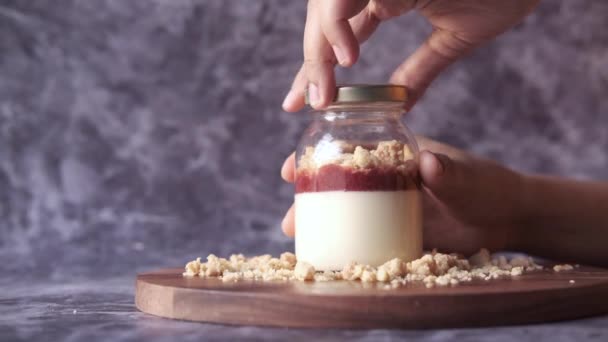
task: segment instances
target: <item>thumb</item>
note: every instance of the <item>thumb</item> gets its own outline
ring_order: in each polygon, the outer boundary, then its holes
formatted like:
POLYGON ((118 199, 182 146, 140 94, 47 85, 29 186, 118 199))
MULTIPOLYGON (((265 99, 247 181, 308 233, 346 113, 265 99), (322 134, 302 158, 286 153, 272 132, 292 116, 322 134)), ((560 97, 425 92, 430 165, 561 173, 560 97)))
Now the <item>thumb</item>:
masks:
POLYGON ((447 67, 453 62, 466 53, 473 47, 473 43, 461 38, 456 34, 452 32, 439 29, 435 29, 425 42, 395 70, 390 79, 390 83, 406 86, 410 92, 410 96, 404 108, 409 111, 412 107, 422 96, 433 80, 447 67))
POLYGON ((459 160, 455 160, 443 154, 435 153, 425 150, 420 153, 420 176, 425 187, 432 192, 435 197, 441 200, 447 200, 454 199, 462 196, 467 193, 467 187, 470 180, 468 168, 459 160))

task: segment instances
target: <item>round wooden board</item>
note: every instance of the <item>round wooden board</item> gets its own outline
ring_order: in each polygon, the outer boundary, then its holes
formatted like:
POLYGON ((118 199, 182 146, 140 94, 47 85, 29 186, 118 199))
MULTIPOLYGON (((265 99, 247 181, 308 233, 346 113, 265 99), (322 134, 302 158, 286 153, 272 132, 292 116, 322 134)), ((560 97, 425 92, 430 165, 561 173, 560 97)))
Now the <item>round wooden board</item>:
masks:
POLYGON ((589 267, 581 267, 569 272, 555 273, 550 270, 524 275, 516 279, 477 281, 453 287, 437 287, 428 289, 421 285, 409 285, 394 289, 384 289, 384 284, 364 284, 357 282, 338 281, 332 282, 274 282, 246 281, 225 283, 220 280, 182 277, 182 269, 167 269, 137 275, 135 304, 140 311, 168 318, 229 324, 256 325, 287 327, 346 328, 433 328, 464 327, 534 323, 579 318, 608 313, 608 270, 589 267))

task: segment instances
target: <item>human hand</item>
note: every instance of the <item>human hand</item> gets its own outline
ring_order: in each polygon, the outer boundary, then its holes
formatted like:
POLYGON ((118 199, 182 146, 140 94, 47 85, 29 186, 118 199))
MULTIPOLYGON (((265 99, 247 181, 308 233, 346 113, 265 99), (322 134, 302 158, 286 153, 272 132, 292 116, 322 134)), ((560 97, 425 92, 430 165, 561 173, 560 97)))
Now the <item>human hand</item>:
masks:
POLYGON ((460 57, 481 44, 493 38, 518 23, 537 5, 540 0, 457 0, 309 0, 304 37, 304 63, 294 79, 292 86, 283 103, 283 110, 290 112, 299 111, 304 105, 304 94, 307 86, 312 107, 318 109, 326 107, 334 97, 336 84, 335 80, 334 67, 337 61, 343 67, 353 66, 359 56, 359 47, 375 30, 380 22, 402 15, 411 10, 416 10, 430 22, 434 30, 424 43, 395 70, 390 79, 390 83, 406 86, 410 91, 410 98, 406 104, 406 109, 411 108, 441 71, 460 57))
MULTIPOLYGON (((420 174, 423 186, 422 191, 424 210, 424 246, 428 249, 437 248, 442 251, 471 254, 482 248, 497 250, 511 249, 515 244, 517 228, 524 212, 521 197, 523 193, 523 176, 489 160, 473 156, 457 149, 423 137, 417 137, 420 148, 420 174)), ((291 183, 295 181, 295 157, 293 153, 285 162, 281 171, 282 178, 291 183)), ((285 234, 293 237, 295 233, 294 206, 292 205, 282 222, 282 228, 285 234)))

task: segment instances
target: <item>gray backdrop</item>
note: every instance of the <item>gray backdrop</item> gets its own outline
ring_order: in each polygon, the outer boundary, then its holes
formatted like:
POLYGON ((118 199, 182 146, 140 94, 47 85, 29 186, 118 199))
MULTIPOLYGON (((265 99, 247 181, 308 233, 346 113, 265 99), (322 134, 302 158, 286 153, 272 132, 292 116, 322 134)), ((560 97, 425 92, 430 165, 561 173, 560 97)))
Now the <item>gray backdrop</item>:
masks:
MULTIPOLYGON (((275 253, 292 248, 292 242, 280 233, 279 223, 292 198, 292 188, 281 181, 278 170, 306 124, 306 114, 284 114, 279 107, 301 59, 301 41, 305 11, 305 1, 185 0, 75 1, 65 0, 1 0, 0 5, 0 258, 3 271, 62 279, 66 276, 105 277, 163 265, 180 265, 188 259, 210 253, 275 253)), ((439 78, 407 119, 414 130, 484 155, 524 171, 553 173, 575 177, 604 179, 608 178, 608 1, 547 1, 523 24, 449 69, 439 78)), ((386 23, 364 48, 359 64, 351 70, 340 70, 340 81, 385 82, 393 68, 431 32, 427 24, 414 14, 386 23)))

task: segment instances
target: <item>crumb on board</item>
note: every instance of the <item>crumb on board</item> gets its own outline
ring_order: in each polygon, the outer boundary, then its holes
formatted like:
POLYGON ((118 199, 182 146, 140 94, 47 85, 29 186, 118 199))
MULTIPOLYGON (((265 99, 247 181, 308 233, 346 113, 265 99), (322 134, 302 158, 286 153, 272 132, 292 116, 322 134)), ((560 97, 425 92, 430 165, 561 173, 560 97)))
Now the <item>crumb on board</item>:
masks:
MULTIPOLYGON (((225 282, 236 282, 242 280, 283 281, 291 280, 302 281, 334 281, 338 280, 357 281, 364 283, 385 283, 384 288, 393 288, 410 283, 420 283, 428 288, 446 286, 454 286, 477 279, 485 281, 496 279, 516 277, 528 272, 543 270, 542 266, 535 263, 531 257, 517 256, 509 260, 503 256, 492 256, 488 250, 483 249, 467 259, 455 254, 443 254, 434 250, 418 259, 408 262, 395 258, 378 267, 351 262, 340 271, 331 271, 317 272, 311 264, 298 260, 294 254, 289 252, 281 254, 279 258, 274 258, 270 255, 264 255, 248 258, 240 254, 231 255, 228 259, 220 258, 212 254, 207 257, 207 261, 203 262, 198 258, 185 264, 184 277, 218 278, 225 282)), ((572 265, 557 265, 553 268, 557 272, 568 269, 572 269, 572 265)))
POLYGON ((309 263, 300 261, 301 262, 297 262, 294 271, 294 276, 297 280, 306 281, 310 280, 314 280, 315 270, 315 268, 310 264, 309 263))
POLYGON ((554 272, 566 272, 571 271, 575 268, 572 265, 568 264, 558 264, 553 267, 554 272))

